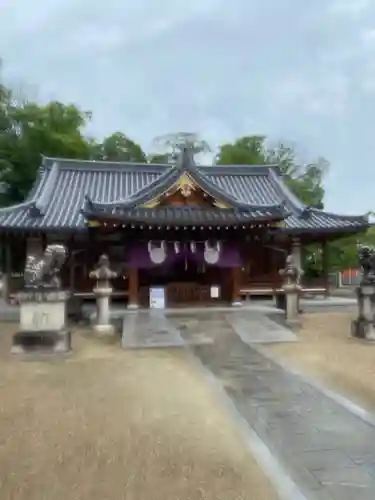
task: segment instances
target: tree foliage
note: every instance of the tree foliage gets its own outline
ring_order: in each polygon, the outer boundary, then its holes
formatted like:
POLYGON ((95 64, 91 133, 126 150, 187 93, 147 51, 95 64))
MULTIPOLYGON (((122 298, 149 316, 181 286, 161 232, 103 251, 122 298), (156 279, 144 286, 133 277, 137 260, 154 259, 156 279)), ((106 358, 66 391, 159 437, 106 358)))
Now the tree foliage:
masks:
POLYGON ((90 145, 84 137, 82 131, 91 115, 82 111, 73 105, 65 105, 59 102, 51 102, 45 105, 40 105, 31 102, 20 104, 12 100, 11 96, 8 96, 5 106, 6 128, 1 137, 0 147, 1 161, 0 165, 2 181, 8 186, 7 197, 9 202, 22 201, 29 191, 41 162, 41 156, 80 158, 86 159, 90 157, 90 145))
POLYGON ((171 163, 171 159, 168 154, 154 154, 149 156, 149 163, 154 164, 167 164, 171 163))
POLYGON ((367 244, 375 247, 375 227, 370 227, 365 233, 361 234, 353 235, 331 243, 329 246, 329 258, 330 269, 335 270, 353 269, 358 267, 358 260, 356 247, 357 243, 367 244))
POLYGON ((105 138, 102 143, 98 144, 92 143, 92 158, 98 160, 131 162, 140 163, 147 163, 147 158, 140 145, 134 142, 121 132, 116 132, 105 138))
POLYGON ((41 156, 70 158, 136 162, 147 163, 147 158, 141 147, 122 133, 117 132, 107 137, 100 143, 91 138, 85 137, 84 132, 86 126, 91 117, 91 113, 83 111, 74 105, 54 101, 44 105, 34 102, 20 102, 14 99, 12 94, 4 85, 0 85, 0 180, 7 188, 5 194, 1 195, 1 204, 9 204, 21 201, 27 196, 41 163, 41 156))
POLYGON ((319 158, 315 161, 304 165, 300 163, 293 148, 281 143, 274 147, 267 146, 265 136, 260 136, 255 135, 242 137, 232 143, 228 143, 220 146, 219 151, 216 157, 216 163, 224 165, 239 165, 243 164, 260 165, 264 165, 277 164, 280 168, 282 173, 285 177, 290 188, 303 202, 310 206, 317 208, 323 208, 324 190, 323 180, 328 168, 328 163, 324 158, 319 158))

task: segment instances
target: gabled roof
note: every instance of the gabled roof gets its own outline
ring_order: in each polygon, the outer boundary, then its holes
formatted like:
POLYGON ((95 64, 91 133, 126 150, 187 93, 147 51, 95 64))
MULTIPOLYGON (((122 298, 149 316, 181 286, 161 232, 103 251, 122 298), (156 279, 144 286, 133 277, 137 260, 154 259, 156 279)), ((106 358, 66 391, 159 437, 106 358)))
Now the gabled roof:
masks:
POLYGON ((96 202, 88 197, 89 206, 91 210, 97 210, 106 209, 110 210, 114 207, 120 207, 123 209, 129 209, 142 206, 150 201, 163 195, 169 189, 185 174, 186 174, 200 187, 213 198, 234 208, 242 210, 249 210, 249 208, 258 208, 259 205, 266 209, 280 211, 280 215, 284 212, 282 203, 258 204, 250 204, 234 193, 229 192, 225 187, 222 187, 213 181, 204 173, 198 168, 189 149, 185 148, 180 155, 176 164, 173 168, 169 167, 155 180, 130 196, 108 202, 96 202))
MULTIPOLYGON (((53 158, 44 158, 34 186, 25 202, 11 207, 0 209, 0 229, 51 230, 78 230, 87 228, 87 216, 102 215, 140 218, 151 221, 171 215, 171 211, 158 209, 142 209, 141 205, 161 195, 185 172, 205 191, 214 198, 232 207, 226 211, 227 217, 260 219, 267 217, 273 220, 285 218, 286 232, 355 231, 367 227, 368 221, 365 216, 344 216, 308 208, 295 197, 286 185, 276 165, 263 166, 244 165, 240 166, 196 166, 188 151, 184 151, 176 165, 142 164, 74 160, 53 158)), ((206 213, 206 219, 218 220, 224 216, 219 208, 173 211, 173 220, 185 224, 187 217, 191 220, 206 213)))

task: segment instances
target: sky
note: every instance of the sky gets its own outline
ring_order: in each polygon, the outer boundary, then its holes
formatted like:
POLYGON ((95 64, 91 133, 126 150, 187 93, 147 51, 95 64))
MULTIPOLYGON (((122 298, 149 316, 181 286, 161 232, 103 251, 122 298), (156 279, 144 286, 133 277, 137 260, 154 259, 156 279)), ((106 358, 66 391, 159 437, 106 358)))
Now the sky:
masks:
POLYGON ((326 210, 352 214, 375 210, 375 171, 374 164, 375 122, 375 0, 190 0, 184 3, 173 0, 112 0, 106 2, 95 0, 0 0, 0 55, 4 63, 3 74, 8 82, 40 100, 56 99, 75 103, 94 114, 88 131, 99 138, 119 129, 150 152, 154 136, 177 131, 200 133, 214 147, 243 135, 264 134, 273 141, 284 141, 295 145, 302 161, 307 162, 323 155, 331 164, 326 180, 326 210))

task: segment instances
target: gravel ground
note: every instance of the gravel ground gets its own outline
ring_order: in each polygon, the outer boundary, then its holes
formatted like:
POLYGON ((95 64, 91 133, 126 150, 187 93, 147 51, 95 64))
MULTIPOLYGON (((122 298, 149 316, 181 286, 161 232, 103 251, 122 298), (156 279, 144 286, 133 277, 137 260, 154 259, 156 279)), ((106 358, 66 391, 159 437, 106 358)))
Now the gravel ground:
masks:
POLYGON ((276 500, 277 496, 260 468, 250 454, 229 416, 222 408, 185 352, 181 350, 122 351, 119 346, 90 338, 84 332, 74 333, 74 351, 71 357, 58 360, 22 361, 9 357, 12 324, 0 324, 0 484, 0 500, 212 500, 276 500))
POLYGON ((302 328, 298 335, 300 342, 289 344, 276 344, 265 346, 265 349, 279 356, 302 371, 324 382, 329 387, 369 410, 375 412, 375 343, 371 343, 350 337, 350 330, 351 320, 355 318, 355 312, 316 312, 312 314, 306 314, 302 316, 303 323, 302 328))

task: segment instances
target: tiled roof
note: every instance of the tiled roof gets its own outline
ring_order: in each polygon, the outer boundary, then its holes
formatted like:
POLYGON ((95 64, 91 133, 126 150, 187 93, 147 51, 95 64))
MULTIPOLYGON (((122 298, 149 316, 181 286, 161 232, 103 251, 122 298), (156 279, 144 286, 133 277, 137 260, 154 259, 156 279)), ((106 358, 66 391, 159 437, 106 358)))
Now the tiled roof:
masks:
MULTIPOLYGON (((125 216, 152 216, 153 212, 131 211, 163 192, 185 171, 206 191, 220 201, 228 203, 240 214, 285 214, 286 231, 302 232, 354 230, 366 227, 367 221, 365 217, 343 216, 307 208, 290 192, 280 174, 277 166, 196 166, 189 155, 185 154, 176 166, 86 161, 44 158, 36 183, 25 202, 16 206, 0 209, 0 229, 71 230, 83 229, 87 227, 85 212, 111 213, 121 213, 125 216)), ((219 209, 210 209, 211 216, 222 217, 219 209)), ((190 214, 201 215, 202 209, 190 212, 190 214)))
POLYGON ((123 197, 130 196, 151 183, 161 175, 163 170, 162 166, 153 167, 146 165, 125 165, 113 163, 71 161, 67 160, 54 160, 46 159, 37 179, 35 192, 25 203, 12 207, 0 209, 0 228, 52 229, 81 229, 86 227, 86 221, 82 211, 86 205, 86 196, 98 202, 107 203, 123 197), (53 189, 49 189, 48 183, 54 168, 57 164, 57 175, 53 180, 53 189), (42 196, 47 192, 50 196, 42 196), (43 203, 39 203, 42 197, 43 203))
POLYGON ((246 210, 251 206, 265 205, 274 208, 279 208, 282 203, 273 201, 270 203, 250 203, 244 199, 235 192, 230 192, 225 185, 220 185, 200 170, 195 163, 190 151, 185 149, 179 158, 174 168, 168 168, 155 180, 130 196, 125 197, 105 203, 95 201, 89 198, 90 206, 94 209, 99 209, 104 208, 112 209, 112 207, 133 208, 144 204, 162 195, 185 173, 206 192, 218 201, 223 202, 235 208, 239 209, 246 210))
POLYGON ((285 214, 281 210, 265 208, 261 208, 249 210, 230 209, 208 208, 189 206, 165 206, 167 207, 143 208, 122 208, 118 207, 111 210, 106 209, 99 212, 86 212, 88 218, 97 217, 104 215, 106 220, 111 219, 125 221, 128 223, 143 224, 160 224, 165 226, 167 224, 176 224, 188 226, 210 225, 219 226, 254 223, 258 221, 279 221, 283 219, 285 214))

